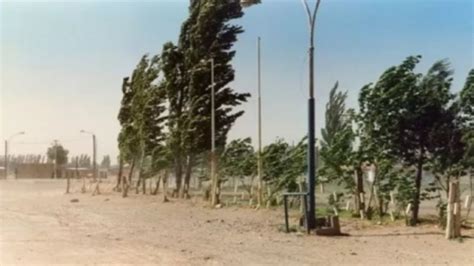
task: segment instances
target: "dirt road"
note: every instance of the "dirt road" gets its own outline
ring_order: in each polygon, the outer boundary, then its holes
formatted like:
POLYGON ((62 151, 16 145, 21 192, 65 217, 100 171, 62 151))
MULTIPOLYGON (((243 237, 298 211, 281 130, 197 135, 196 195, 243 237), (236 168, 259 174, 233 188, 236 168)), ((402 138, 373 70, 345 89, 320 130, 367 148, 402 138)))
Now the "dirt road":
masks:
POLYGON ((0 188, 0 265, 122 265, 126 264, 145 265, 336 265, 344 264, 377 265, 387 264, 426 265, 440 264, 461 265, 474 265, 474 242, 472 230, 463 232, 472 237, 459 242, 445 240, 441 231, 433 225, 408 228, 401 226, 374 226, 362 229, 358 225, 343 223, 343 230, 351 235, 346 237, 319 237, 278 232, 283 220, 281 210, 256 210, 231 207, 220 209, 210 209, 192 200, 163 203, 155 196, 137 196, 133 193, 125 199, 111 193, 98 196, 76 193, 64 195, 64 181, 1 180, 0 188), (76 204, 70 199, 79 199, 76 204))

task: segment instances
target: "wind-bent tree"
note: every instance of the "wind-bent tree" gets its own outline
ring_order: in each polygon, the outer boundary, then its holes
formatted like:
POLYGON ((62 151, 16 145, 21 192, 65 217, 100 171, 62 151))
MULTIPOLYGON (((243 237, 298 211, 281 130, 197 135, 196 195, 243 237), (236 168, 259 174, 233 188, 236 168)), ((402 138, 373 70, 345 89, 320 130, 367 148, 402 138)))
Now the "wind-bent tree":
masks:
MULTIPOLYGON (((133 171, 135 166, 138 142, 136 129, 133 126, 132 106, 132 102, 135 92, 132 88, 127 76, 123 81, 122 89, 123 97, 122 95, 121 105, 118 116, 118 119, 121 126, 121 130, 118 137, 119 155, 119 163, 123 166, 123 162, 129 162, 130 166, 128 180, 128 185, 130 185, 133 171)), ((126 180, 122 180, 122 182, 126 182, 126 180)), ((117 186, 118 189, 118 183, 117 186)))
MULTIPOLYGON (((161 70, 160 65, 160 56, 155 56, 149 59, 148 55, 144 55, 133 72, 130 84, 128 78, 124 79, 122 90, 123 90, 123 95, 121 108, 119 114, 119 119, 122 129, 119 135, 119 143, 121 166, 125 160, 132 163, 129 175, 129 184, 135 167, 138 161, 139 170, 137 186, 137 194, 139 190, 139 184, 143 184, 143 193, 146 190, 144 178, 151 174, 151 167, 145 167, 147 162, 151 160, 148 157, 153 155, 155 149, 163 140, 162 131, 164 118, 163 114, 165 110, 164 103, 166 98, 163 87, 158 82, 158 78, 161 70)), ((119 170, 119 179, 122 171, 119 170)))
POLYGON ((283 190, 293 192, 298 190, 298 178, 304 174, 307 168, 307 163, 306 158, 307 154, 306 145, 307 138, 305 137, 300 142, 295 145, 291 145, 281 139, 278 139, 274 142, 264 147, 262 155, 262 160, 264 168, 263 175, 263 179, 266 183, 268 189, 265 201, 267 205, 274 203, 275 197, 277 194, 283 190))
POLYGON ((407 165, 416 167, 415 186, 415 192, 413 196, 413 206, 410 224, 416 224, 418 219, 423 168, 428 161, 429 155, 437 149, 442 148, 441 144, 434 138, 435 131, 441 127, 443 122, 438 119, 444 115, 448 105, 454 96, 449 92, 452 72, 447 62, 443 61, 436 62, 428 71, 426 75, 415 73, 414 70, 422 56, 411 56, 398 66, 391 67, 383 74, 375 84, 366 86, 362 89, 360 99, 361 110, 367 123, 373 125, 366 129, 374 144, 385 148, 387 153, 399 158, 407 165))
POLYGON ((135 154, 138 155, 139 169, 137 188, 138 193, 139 184, 145 185, 145 180, 143 180, 145 172, 144 164, 147 156, 151 155, 154 148, 161 140, 162 114, 164 111, 163 103, 164 99, 160 93, 159 86, 155 83, 160 73, 160 56, 154 56, 150 59, 148 55, 144 55, 137 66, 132 75, 131 88, 134 93, 133 97, 131 101, 132 127, 138 141, 138 152, 135 154))
POLYGON ((234 107, 246 101, 250 94, 242 94, 236 92, 227 85, 234 80, 234 71, 231 62, 236 53, 231 49, 237 40, 237 35, 243 32, 242 27, 230 24, 231 20, 239 18, 243 15, 240 4, 236 1, 198 0, 191 2, 188 19, 183 23, 178 45, 166 44, 162 54, 163 61, 170 59, 170 62, 163 62, 163 67, 170 106, 170 140, 175 160, 175 170, 177 191, 182 196, 187 194, 193 164, 196 156, 201 153, 211 148, 211 65, 209 60, 213 58, 215 65, 215 98, 216 120, 216 140, 217 146, 223 147, 225 143, 227 134, 236 119, 242 115, 244 111, 234 112, 234 107), (184 177, 184 186, 182 186, 184 165, 186 170, 184 177))
POLYGON ((162 62, 163 80, 161 85, 166 93, 168 101, 168 114, 167 127, 169 132, 166 141, 166 145, 169 149, 173 162, 176 185, 176 190, 173 194, 177 194, 181 190, 183 163, 183 158, 185 155, 184 142, 187 135, 185 127, 187 119, 188 88, 186 84, 187 71, 184 65, 184 58, 182 53, 177 46, 168 41, 163 47, 161 56, 162 62))

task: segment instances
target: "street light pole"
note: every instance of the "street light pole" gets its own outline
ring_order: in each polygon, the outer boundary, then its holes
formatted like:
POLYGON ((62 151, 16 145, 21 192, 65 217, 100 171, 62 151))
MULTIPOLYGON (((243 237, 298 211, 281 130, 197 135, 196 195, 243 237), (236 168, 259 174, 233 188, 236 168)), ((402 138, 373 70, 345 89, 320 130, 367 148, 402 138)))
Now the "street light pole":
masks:
POLYGON ((94 180, 97 180, 97 161, 96 157, 97 151, 96 139, 96 135, 94 134, 92 134, 93 142, 93 176, 94 180))
POLYGON ((97 179, 97 167, 96 156, 97 150, 96 135, 92 132, 87 131, 83 130, 82 130, 79 132, 92 135, 93 145, 93 180, 96 181, 97 179))
POLYGON ((315 228, 316 224, 315 207, 316 203, 315 198, 315 183, 316 179, 315 164, 315 110, 314 87, 314 38, 316 17, 321 0, 317 0, 315 8, 312 13, 310 9, 307 0, 301 0, 306 10, 308 17, 310 33, 309 54, 309 88, 308 111, 308 158, 307 156, 308 164, 308 195, 309 199, 308 203, 307 224, 308 228, 315 228))
POLYGON ((258 37, 257 42, 257 67, 258 71, 257 76, 257 91, 258 125, 258 145, 257 160, 258 158, 257 165, 258 183, 257 190, 258 194, 257 197, 257 201, 258 207, 262 206, 263 202, 263 196, 262 165, 262 132, 261 117, 262 119, 261 110, 261 39, 262 38, 258 37))
POLYGON ((10 140, 15 137, 20 135, 24 135, 25 134, 24 130, 13 135, 6 139, 5 140, 5 144, 4 142, 5 148, 5 152, 4 165, 4 169, 5 173, 4 174, 6 180, 8 177, 8 163, 9 165, 8 158, 8 145, 9 140, 10 140))

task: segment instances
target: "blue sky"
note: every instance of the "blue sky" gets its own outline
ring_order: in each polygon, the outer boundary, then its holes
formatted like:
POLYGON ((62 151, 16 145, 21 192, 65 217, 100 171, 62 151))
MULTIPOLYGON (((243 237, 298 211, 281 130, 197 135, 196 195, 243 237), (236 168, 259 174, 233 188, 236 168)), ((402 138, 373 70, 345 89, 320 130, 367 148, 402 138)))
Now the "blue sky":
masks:
MULTIPOLYGON (((74 154, 90 152, 90 138, 79 133, 80 128, 96 132, 99 140, 99 154, 117 155, 116 140, 119 129, 117 114, 121 97, 120 89, 122 77, 129 75, 143 53, 159 54, 163 43, 169 40, 176 41, 182 21, 186 18, 188 0, 124 1, 77 1, 45 1, 37 3, 22 1, 3 1, 0 5, 0 90, 0 139, 26 129, 27 134, 14 140, 10 149, 15 153, 44 153, 50 141, 57 138, 74 154)), ((406 56, 418 54, 424 56, 418 71, 423 72, 436 60, 448 58, 455 70, 453 90, 460 89, 474 60, 474 6, 471 0, 323 0, 318 18, 316 37, 316 107, 318 132, 324 121, 324 107, 333 84, 338 80, 341 89, 349 92, 348 106, 356 107, 358 91, 364 85, 374 81, 385 69, 402 61, 406 56)), ((267 144, 279 136, 295 142, 306 133, 307 59, 308 30, 306 15, 299 0, 263 0, 263 4, 246 10, 246 15, 235 22, 246 28, 235 47, 237 54, 234 61, 236 76, 233 86, 237 91, 256 93, 256 38, 261 35, 263 54, 263 143, 267 144)), ((236 124, 230 134, 230 138, 256 136, 256 100, 252 99, 241 107, 247 112, 236 124)))

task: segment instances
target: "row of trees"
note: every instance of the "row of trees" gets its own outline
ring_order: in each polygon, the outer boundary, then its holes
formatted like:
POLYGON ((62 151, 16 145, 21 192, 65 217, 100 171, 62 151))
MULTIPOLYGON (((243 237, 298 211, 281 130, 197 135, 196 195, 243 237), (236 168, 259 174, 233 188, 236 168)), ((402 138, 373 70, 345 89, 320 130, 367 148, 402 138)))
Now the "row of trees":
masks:
POLYGON ((390 68, 383 73, 377 82, 365 86, 361 89, 359 97, 359 110, 347 109, 344 104, 347 94, 337 91, 337 84, 331 92, 330 99, 326 109, 326 127, 322 131, 322 146, 321 153, 322 165, 319 172, 325 181, 336 181, 344 185, 349 192, 354 195, 356 209, 362 216, 373 210, 359 199, 365 194, 363 178, 364 169, 370 166, 375 168, 375 179, 370 190, 370 198, 377 197, 379 205, 378 212, 383 215, 390 200, 390 193, 396 191, 397 200, 405 205, 412 204, 410 224, 416 224, 418 219, 420 200, 427 198, 440 197, 439 190, 448 192, 449 182, 469 173, 473 166, 474 154, 474 115, 473 111, 474 101, 474 70, 470 71, 465 84, 459 93, 452 93, 451 88, 453 71, 446 60, 438 61, 424 74, 416 73, 415 68, 422 57, 412 55, 399 65, 390 68), (433 175, 433 179, 426 182, 426 190, 421 189, 426 171, 433 175))
MULTIPOLYGON (((237 93, 228 84, 234 80, 235 72, 231 64, 236 52, 232 48, 239 34, 243 32, 243 28, 230 22, 243 16, 242 8, 239 1, 197 0, 190 3, 189 16, 182 26, 177 44, 170 42, 164 44, 161 54, 151 57, 147 55, 143 56, 130 78, 124 78, 122 88, 123 96, 118 117, 121 127, 118 139, 120 153, 119 158, 120 166, 118 184, 126 179, 122 178, 122 167, 127 162, 131 168, 128 179, 130 183, 133 173, 138 173, 138 183, 144 183, 143 179, 161 173, 165 176, 172 172, 176 178, 176 187, 174 194, 185 198, 189 192, 189 185, 193 168, 204 158, 208 157, 211 144, 211 67, 209 59, 214 61, 215 82, 216 146, 221 148, 225 145, 228 133, 234 123, 244 113, 234 109, 247 100, 250 95, 246 93, 237 93)), ((213 193, 219 194, 218 185, 213 193)))

